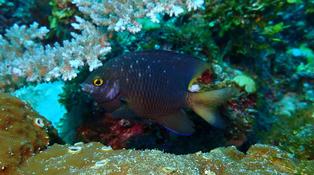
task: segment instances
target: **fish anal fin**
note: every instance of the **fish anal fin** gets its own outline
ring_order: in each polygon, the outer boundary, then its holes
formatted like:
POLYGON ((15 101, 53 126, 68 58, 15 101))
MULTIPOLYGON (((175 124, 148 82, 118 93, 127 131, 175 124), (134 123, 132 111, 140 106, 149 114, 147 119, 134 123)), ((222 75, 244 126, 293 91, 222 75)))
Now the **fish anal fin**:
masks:
POLYGON ((194 128, 194 124, 189 118, 184 111, 178 111, 178 112, 171 114, 162 116, 154 117, 154 118, 156 121, 167 129, 179 135, 190 135, 195 131, 194 128))
POLYGON ((216 108, 211 108, 207 106, 203 105, 198 105, 193 108, 194 112, 195 112, 202 118, 207 122, 214 126, 218 128, 223 128, 225 127, 225 123, 223 119, 221 117, 219 113, 216 108))

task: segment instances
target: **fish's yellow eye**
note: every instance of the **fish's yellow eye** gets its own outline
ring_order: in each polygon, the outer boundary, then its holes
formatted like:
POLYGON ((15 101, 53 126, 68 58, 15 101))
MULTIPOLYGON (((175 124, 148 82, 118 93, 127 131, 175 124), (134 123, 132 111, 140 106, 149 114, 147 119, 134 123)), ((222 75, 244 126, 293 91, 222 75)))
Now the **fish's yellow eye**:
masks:
POLYGON ((99 78, 97 78, 93 80, 93 85, 98 87, 103 85, 104 82, 103 79, 99 78))

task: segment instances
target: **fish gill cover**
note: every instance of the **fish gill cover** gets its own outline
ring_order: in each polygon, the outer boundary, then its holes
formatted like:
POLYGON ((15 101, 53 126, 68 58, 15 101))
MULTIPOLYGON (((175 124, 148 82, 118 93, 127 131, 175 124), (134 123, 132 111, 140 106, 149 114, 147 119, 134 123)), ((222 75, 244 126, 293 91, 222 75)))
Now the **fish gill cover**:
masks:
POLYGON ((314 52, 313 1, 291 0, 238 1, 202 0, 115 0, 0 0, 0 174, 98 174, 308 174, 313 174, 314 160, 314 52), (17 96, 19 100, 5 93, 17 96))

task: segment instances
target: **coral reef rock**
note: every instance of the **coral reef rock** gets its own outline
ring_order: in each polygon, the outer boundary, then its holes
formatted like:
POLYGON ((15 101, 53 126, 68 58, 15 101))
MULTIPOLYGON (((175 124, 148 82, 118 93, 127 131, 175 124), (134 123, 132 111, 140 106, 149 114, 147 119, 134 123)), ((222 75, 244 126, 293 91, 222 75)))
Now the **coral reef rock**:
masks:
POLYGON ((298 174, 310 174, 310 168, 313 163, 309 161, 304 163, 298 161, 292 158, 290 154, 282 151, 275 147, 258 144, 251 147, 246 154, 239 151, 233 146, 224 148, 224 147, 217 148, 207 153, 198 152, 193 154, 183 155, 178 155, 170 154, 155 150, 112 150, 111 148, 95 142, 86 144, 80 142, 70 146, 55 144, 44 151, 27 160, 18 170, 18 174, 45 174, 47 175, 54 174, 62 175, 69 174, 134 174, 138 175, 143 174, 187 174, 191 175, 196 174, 210 175, 251 174, 298 174))
POLYGON ((105 117, 101 120, 93 123, 89 122, 78 129, 78 138, 84 142, 98 141, 105 144, 105 145, 109 145, 114 149, 116 149, 127 148, 127 144, 131 138, 138 136, 139 136, 144 133, 145 127, 142 123, 138 122, 134 122, 126 119, 113 119, 112 117, 108 116, 106 117, 105 117))
POLYGON ((38 152, 46 147, 51 142, 50 138, 56 137, 56 130, 52 129, 51 124, 42 117, 37 113, 32 110, 31 107, 18 99, 7 94, 2 93, 0 96, 0 174, 11 174, 16 171, 14 169, 34 153, 38 152), (48 133, 49 133, 54 137, 50 137, 48 133))
POLYGON ((293 154, 299 159, 304 160, 314 160, 314 104, 304 109, 297 110, 292 116, 287 115, 278 116, 278 121, 274 122, 271 130, 263 133, 262 142, 266 144, 270 144, 278 146, 281 149, 293 154))

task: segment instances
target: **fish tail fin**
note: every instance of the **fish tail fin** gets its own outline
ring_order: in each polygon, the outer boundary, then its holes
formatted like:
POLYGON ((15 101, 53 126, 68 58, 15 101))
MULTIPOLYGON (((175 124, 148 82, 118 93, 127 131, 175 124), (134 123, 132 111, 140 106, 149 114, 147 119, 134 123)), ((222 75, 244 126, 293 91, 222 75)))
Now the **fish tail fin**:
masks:
POLYGON ((216 110, 217 106, 221 105, 234 96, 238 93, 237 89, 233 88, 225 88, 221 89, 205 92, 189 93, 188 95, 188 99, 189 103, 188 104, 193 110, 195 112, 206 121, 216 127, 220 128, 224 128, 225 126, 224 121, 219 114, 220 113, 216 110))

